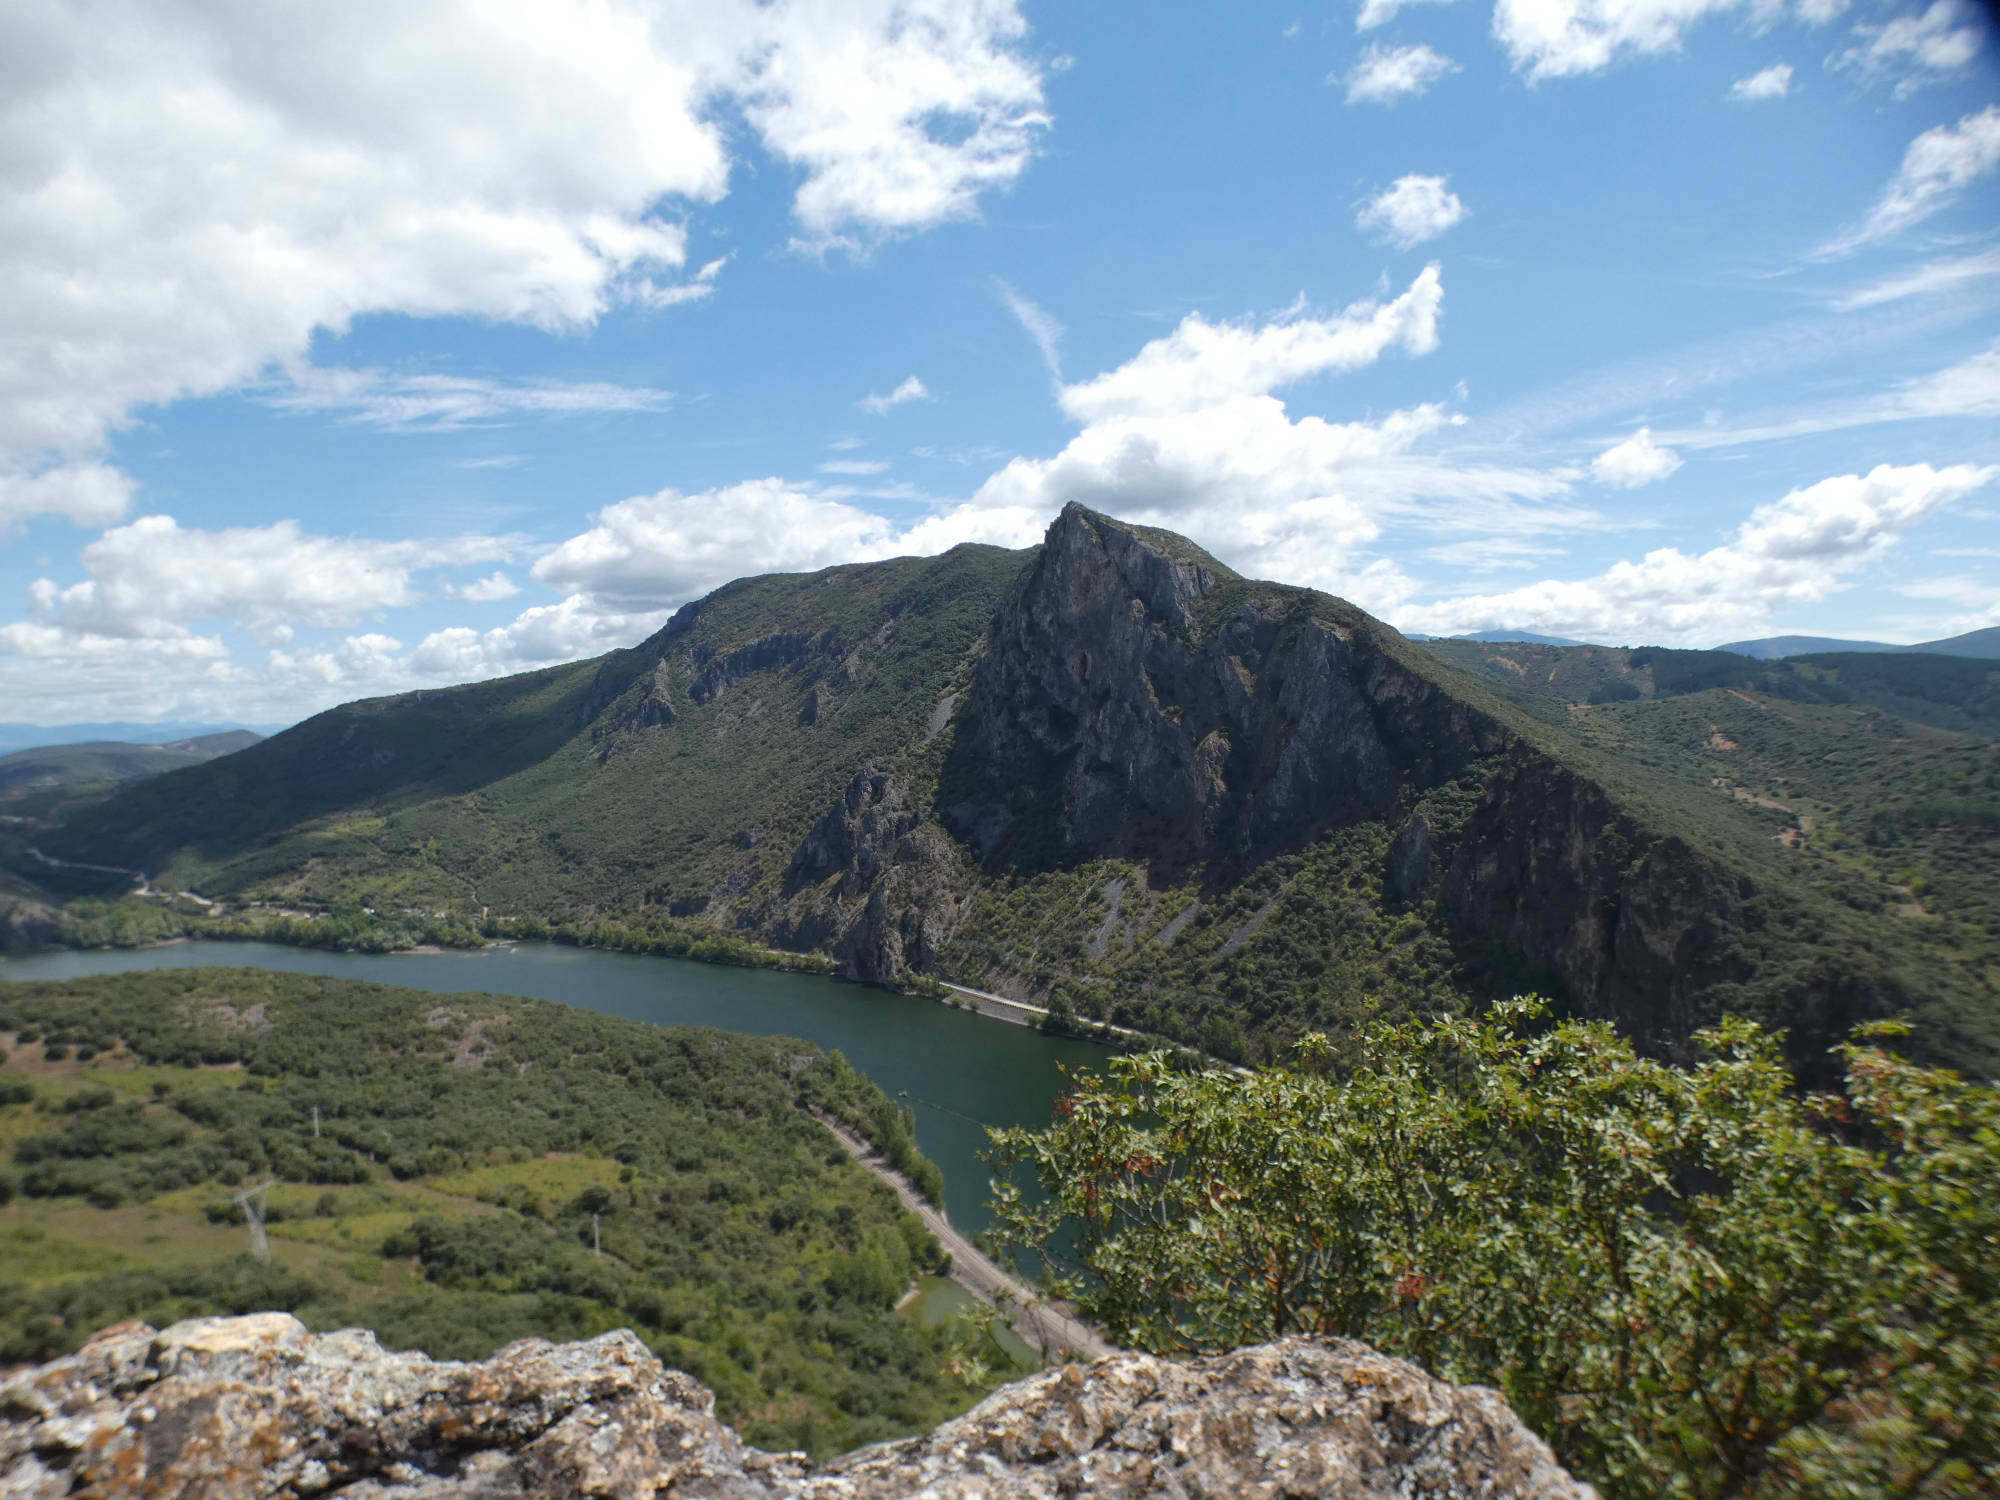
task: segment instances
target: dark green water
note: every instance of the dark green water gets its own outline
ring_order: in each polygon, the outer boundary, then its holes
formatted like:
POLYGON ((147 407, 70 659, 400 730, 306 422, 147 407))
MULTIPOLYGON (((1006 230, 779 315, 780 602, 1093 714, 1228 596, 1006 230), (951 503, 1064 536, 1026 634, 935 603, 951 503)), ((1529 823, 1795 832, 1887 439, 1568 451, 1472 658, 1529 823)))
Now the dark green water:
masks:
POLYGON ((1109 1054, 1097 1045, 1055 1038, 923 1000, 822 978, 538 944, 447 954, 353 955, 254 943, 194 942, 140 950, 60 951, 0 959, 0 980, 63 979, 134 970, 210 966, 248 966, 349 977, 440 992, 471 991, 530 996, 660 1025, 700 1024, 747 1033, 798 1036, 839 1051, 891 1097, 905 1096, 915 1109, 919 1144, 946 1174, 948 1216, 961 1228, 975 1232, 987 1226, 988 1171, 979 1158, 988 1125, 1044 1124, 1063 1085, 1058 1065, 1102 1067, 1109 1054))

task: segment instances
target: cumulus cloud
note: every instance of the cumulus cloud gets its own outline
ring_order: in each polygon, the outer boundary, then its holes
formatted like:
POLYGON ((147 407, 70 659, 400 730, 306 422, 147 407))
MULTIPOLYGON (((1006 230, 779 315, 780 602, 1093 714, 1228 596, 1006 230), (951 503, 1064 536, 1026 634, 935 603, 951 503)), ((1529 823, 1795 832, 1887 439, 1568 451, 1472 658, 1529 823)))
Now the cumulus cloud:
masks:
POLYGON ((1343 80, 1347 83, 1346 103, 1393 103, 1404 97, 1421 96, 1440 78, 1457 69, 1458 65, 1450 58, 1421 43, 1388 49, 1372 43, 1343 80))
POLYGON ((1978 17, 1960 0, 1936 0, 1923 13, 1898 17, 1882 25, 1857 25, 1853 31, 1861 44, 1837 55, 1832 61, 1835 66, 1853 68, 1871 75, 1896 77, 1896 96, 1905 97, 1924 85, 1960 71, 1977 54, 1982 40, 1978 17))
POLYGON ((560 591, 588 597, 609 609, 628 613, 669 607, 708 591, 745 572, 805 571, 872 554, 896 529, 879 515, 813 495, 776 478, 765 478, 689 495, 673 488, 621 501, 599 511, 591 529, 562 543, 533 564, 533 578, 560 591))
POLYGON ((1793 70, 1791 64, 1779 63, 1737 80, 1730 88, 1728 98, 1740 102, 1753 102, 1786 97, 1790 92, 1793 70))
POLYGON ((1408 174, 1363 204, 1356 216, 1357 227, 1405 250, 1440 236, 1461 221, 1468 213, 1461 199, 1447 189, 1448 177, 1408 174))
POLYGON ((933 399, 931 393, 920 379, 913 374, 907 377, 887 394, 870 393, 855 404, 865 411, 879 415, 909 403, 933 399))
MULTIPOLYGON (((758 41, 766 50, 739 91, 746 113, 771 151, 807 171, 793 205, 807 243, 822 245, 923 228, 975 214, 980 193, 1011 184, 1030 163, 1040 134, 1048 125, 1039 72, 1017 47, 1028 31, 1015 0, 860 0, 838 7, 797 4, 751 7, 758 41)), ((710 6, 694 4, 676 31, 697 30, 709 23, 710 6)))
POLYGON ((1387 302, 1367 298, 1324 318, 1298 313, 1261 324, 1212 322, 1190 313, 1172 334, 1148 342, 1132 360, 1112 371, 1061 389, 1060 402, 1066 414, 1082 422, 1141 415, 1171 415, 1241 396, 1262 395, 1314 375, 1360 369, 1395 347, 1420 356, 1435 349, 1443 292, 1439 266, 1426 266, 1401 295, 1387 302))
POLYGON ((1729 542, 1697 555, 1666 547, 1583 580, 1547 580, 1503 593, 1469 596, 1402 610, 1398 620, 1408 628, 1453 634, 1501 625, 1547 633, 1639 643, 1706 642, 1754 632, 1786 609, 1821 601, 1840 589, 1849 575, 1880 558, 1910 526, 1999 477, 2000 466, 1915 464, 1829 478, 1756 508, 1729 542))
MULTIPOLYGON (((1410 512, 1414 497, 1437 497, 1502 529, 1587 524, 1588 513, 1560 503, 1568 482, 1543 472, 1441 462, 1420 452, 1424 439, 1452 428, 1458 419, 1434 403, 1351 424, 1290 415, 1272 392, 1314 376, 1358 369, 1396 350, 1421 355, 1435 347, 1442 292, 1437 267, 1428 267, 1398 297, 1365 300, 1324 316, 1297 310, 1260 322, 1212 322, 1196 313, 1109 372, 1058 388, 1059 405, 1082 429, 1060 453, 1048 459, 1017 458, 987 479, 969 501, 903 526, 847 503, 840 495, 770 477, 695 494, 671 489, 606 506, 587 530, 545 554, 532 568, 536 580, 566 595, 562 616, 578 629, 614 617, 627 630, 738 575, 941 550, 968 540, 1017 547, 1031 543, 1069 499, 1222 540, 1232 563, 1341 590, 1379 606, 1406 596, 1415 585, 1390 563, 1357 558, 1388 515, 1410 512)), ((426 660, 513 660, 522 650, 512 628, 479 636, 446 634, 417 648, 426 660)))
POLYGON ((1389 23, 1402 10, 1412 5, 1433 3, 1451 3, 1451 0, 1362 0, 1356 16, 1356 32, 1365 32, 1389 23))
POLYGON ((1649 427, 1642 426, 1633 436, 1605 450, 1594 459, 1591 466, 1593 476, 1601 483, 1618 488, 1633 489, 1665 479, 1681 467, 1683 461, 1674 451, 1655 442, 1649 427))
POLYGON ((1899 168, 1860 226, 1828 242, 1816 253, 1820 259, 1838 258, 1870 243, 1888 239, 1938 213, 1957 200, 1967 186, 2000 165, 2000 105, 1990 105, 1983 111, 1962 117, 1956 126, 1939 125, 1913 139, 1899 168))
POLYGON ((509 543, 486 537, 394 542, 333 538, 303 533, 295 522, 214 530, 181 528, 171 516, 155 515, 106 531, 79 554, 89 578, 66 588, 41 578, 30 589, 31 614, 44 633, 20 637, 43 655, 95 650, 97 641, 185 642, 194 638, 196 624, 226 620, 272 642, 284 642, 294 628, 349 627, 379 610, 404 607, 417 600, 411 576, 423 568, 488 561, 508 555, 509 543))
POLYGON ((0 529, 34 515, 57 515, 83 525, 102 526, 122 518, 137 487, 128 475, 106 464, 89 460, 56 464, 38 469, 0 469, 0 529))
POLYGON ((1046 520, 1068 500, 1195 535, 1230 563, 1249 572, 1315 584, 1382 610, 1411 595, 1416 585, 1393 563, 1360 555, 1392 518, 1429 526, 1448 511, 1454 524, 1507 532, 1592 524, 1591 514, 1563 501, 1569 482, 1549 472, 1441 459, 1425 451, 1427 442, 1456 428, 1460 419, 1433 402, 1364 421, 1332 422, 1316 415, 1292 416, 1273 392, 1312 376, 1357 370, 1395 350, 1421 355, 1435 348, 1443 288, 1433 265, 1395 299, 1364 301, 1322 318, 1297 312, 1262 323, 1212 323, 1196 314, 1112 371, 1060 389, 1060 405, 1082 428, 1060 452, 1048 458, 1014 458, 974 494, 971 506, 1046 520))
POLYGON ((448 585, 443 591, 446 597, 470 603, 484 603, 501 601, 520 593, 520 587, 504 571, 496 571, 492 574, 464 585, 448 585))
MULTIPOLYGON (((1708 16, 1742 12, 1761 25, 1787 10, 1786 0, 1497 0, 1493 16, 1493 32, 1507 50, 1512 65, 1533 82, 1596 73, 1627 56, 1654 56, 1681 50, 1686 31, 1708 16)), ((1798 0, 1788 8, 1803 22, 1817 25, 1831 20, 1844 9, 1846 0, 1798 0)))
POLYGON ((799 173, 793 216, 807 239, 861 244, 967 215, 1026 168, 1043 125, 1039 71, 1022 49, 1025 28, 1013 0, 857 0, 835 7, 736 0, 555 1, 522 9, 462 0, 375 0, 298 8, 205 5, 197 0, 113 0, 86 8, 34 1, 0 8, 0 55, 12 64, 0 102, 0 283, 0 465, 33 476, 94 455, 136 407, 227 390, 304 357, 316 330, 339 333, 365 313, 495 318, 554 329, 585 326, 618 301, 660 305, 706 294, 722 267, 716 259, 688 278, 689 215, 727 192, 732 162, 727 120, 740 114, 753 141, 799 173))

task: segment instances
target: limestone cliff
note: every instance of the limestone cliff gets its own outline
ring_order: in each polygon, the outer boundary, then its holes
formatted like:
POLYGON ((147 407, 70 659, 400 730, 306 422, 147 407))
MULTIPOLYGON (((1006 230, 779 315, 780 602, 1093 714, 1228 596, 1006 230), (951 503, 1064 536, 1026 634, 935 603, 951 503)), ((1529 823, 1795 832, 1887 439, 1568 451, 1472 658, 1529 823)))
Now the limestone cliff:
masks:
MULTIPOLYGON (((1209 890, 1236 880, 1265 860, 1342 828, 1375 820, 1395 829, 1381 877, 1388 900, 1430 901, 1469 968, 1526 980, 1589 1014, 1614 1020, 1654 1050, 1671 1050, 1707 1019, 1705 997, 1759 977, 1740 940, 1745 931, 1785 918, 1762 908, 1757 887, 1552 749, 1547 735, 1362 611, 1313 591, 1243 580, 1184 540, 1070 506, 1051 528, 1035 566, 993 619, 941 779, 940 818, 988 871, 1010 871, 1111 857, 1143 862, 1153 882, 1172 882, 1191 869, 1209 890), (1469 773, 1478 790, 1469 811, 1443 828, 1423 810, 1426 794, 1469 773)), ((1894 1006, 1862 979, 1808 976, 1763 1002, 1772 1020, 1806 1024, 1804 1049, 1815 1053, 1855 1017, 1894 1006)))
POLYGON ((963 709, 947 782, 967 793, 948 812, 956 827, 990 849, 1043 854, 1137 855, 1164 869, 1257 857, 1310 841, 1327 828, 1387 814, 1405 788, 1434 785, 1506 743, 1506 733, 1490 713, 1449 695, 1391 648, 1393 633, 1349 605, 1306 590, 1248 584, 1179 537, 1120 524, 1073 505, 1059 517, 1019 595, 993 620, 985 656, 963 709), (1029 824, 1026 841, 1007 830, 1029 824))
POLYGON ((160 1332, 136 1323, 105 1330, 68 1358, 0 1380, 0 1500, 63 1497, 405 1497, 409 1500, 678 1496, 744 1500, 874 1500, 919 1495, 946 1500, 1055 1500, 1056 1496, 1331 1497, 1348 1500, 1594 1500, 1491 1390, 1452 1386, 1354 1342, 1293 1339, 1181 1364, 1135 1353, 1042 1373, 999 1391, 969 1413, 925 1436, 860 1450, 821 1466, 748 1448, 713 1416, 713 1396, 686 1375, 666 1369, 627 1331, 568 1346, 525 1340, 475 1364, 384 1352, 365 1331, 314 1336, 286 1314, 186 1321, 160 1332))

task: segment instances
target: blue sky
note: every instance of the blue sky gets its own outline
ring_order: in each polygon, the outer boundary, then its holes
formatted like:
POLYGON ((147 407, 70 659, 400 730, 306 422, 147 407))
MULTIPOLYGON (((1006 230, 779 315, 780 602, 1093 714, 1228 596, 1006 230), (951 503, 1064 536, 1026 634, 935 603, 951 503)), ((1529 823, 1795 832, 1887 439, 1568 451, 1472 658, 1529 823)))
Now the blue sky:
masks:
POLYGON ((0 720, 284 722, 344 699, 521 670, 636 642, 677 605, 732 577, 981 542, 1027 544, 1067 499, 1187 533, 1241 570, 1337 591, 1406 629, 1445 633, 1503 626, 1616 642, 1700 645, 1785 631, 1912 641, 2000 623, 2000 57, 1969 0, 1430 0, 1316 7, 837 0, 819 4, 365 2, 339 7, 23 0, 0 23, 0 445, 0 720))

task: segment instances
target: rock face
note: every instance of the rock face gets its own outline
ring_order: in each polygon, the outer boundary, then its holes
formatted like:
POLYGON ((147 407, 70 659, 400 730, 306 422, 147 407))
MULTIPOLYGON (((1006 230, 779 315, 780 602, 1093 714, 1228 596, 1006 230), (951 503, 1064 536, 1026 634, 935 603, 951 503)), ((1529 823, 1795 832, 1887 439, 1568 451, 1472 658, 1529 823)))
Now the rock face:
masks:
POLYGON ((948 836, 902 777, 865 768, 794 850, 781 885, 782 904, 771 921, 779 942, 791 947, 828 949, 848 972, 882 979, 931 970, 958 914, 963 863, 948 836))
POLYGON ((60 941, 65 927, 64 920, 60 913, 41 903, 28 900, 7 901, 0 897, 0 951, 31 949, 52 945, 60 941))
POLYGON ((1381 627, 1347 605, 1302 591, 1265 585, 1247 591, 1238 577, 1178 537, 1122 525, 1072 504, 1055 523, 1019 597, 997 616, 960 721, 949 780, 974 792, 950 809, 960 831, 1005 849, 1003 826, 1027 823, 1031 846, 1047 855, 1137 856, 1166 869, 1240 856, 1250 860, 1309 842, 1327 829, 1388 813, 1405 785, 1431 786, 1505 744, 1506 733, 1491 717, 1454 699, 1382 648, 1381 627))
POLYGON ((337 1493, 344 1497, 719 1497, 729 1500, 856 1500, 916 1496, 1035 1500, 1072 1495, 1210 1497, 1330 1496, 1350 1500, 1594 1500, 1594 1490, 1568 1477, 1493 1391, 1450 1386, 1355 1342, 1291 1339, 1185 1364, 1132 1353, 1019 1381, 927 1436, 856 1451, 822 1467, 748 1448, 712 1415, 713 1396, 688 1376, 663 1368, 628 1331, 565 1346, 525 1340, 480 1363, 438 1363, 420 1355, 386 1353, 363 1331, 314 1336, 286 1314, 186 1321, 161 1332, 133 1323, 103 1331, 75 1354, 0 1383, 0 1497, 301 1497, 337 1493))

